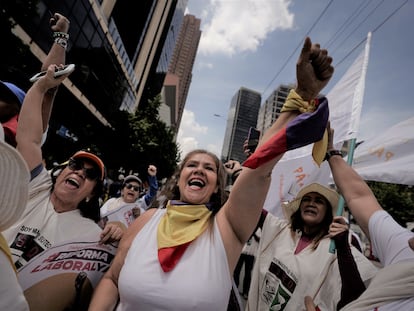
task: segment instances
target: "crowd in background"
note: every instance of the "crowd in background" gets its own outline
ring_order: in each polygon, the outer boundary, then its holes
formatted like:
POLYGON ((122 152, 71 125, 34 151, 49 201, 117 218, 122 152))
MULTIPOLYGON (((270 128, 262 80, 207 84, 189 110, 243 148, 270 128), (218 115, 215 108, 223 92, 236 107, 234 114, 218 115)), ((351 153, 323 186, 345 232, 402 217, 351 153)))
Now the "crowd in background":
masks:
MULTIPOLYGON (((231 160, 223 164, 214 153, 204 150, 193 150, 185 156, 169 180, 160 187, 157 180, 157 166, 149 164, 145 178, 133 173, 109 178, 103 159, 88 151, 79 150, 66 160, 50 169, 45 167, 42 146, 47 136, 48 125, 58 87, 70 73, 55 78, 54 73, 64 67, 70 21, 56 12, 51 19, 54 42, 41 69, 47 72, 25 92, 13 83, 0 81, 0 206, 2 213, 0 244, 0 268, 3 276, 0 284, 1 310, 263 310, 414 310, 414 233, 399 225, 380 205, 366 183, 344 160, 333 144, 334 130, 330 128, 328 99, 318 96, 334 74, 332 58, 325 49, 306 38, 296 66, 297 85, 289 94, 280 116, 259 141, 254 151, 245 143, 246 161, 242 163, 231 160), (322 160, 315 157, 315 162, 328 161, 336 188, 314 183, 306 184, 291 201, 282 206, 285 218, 278 218, 262 208, 269 189, 271 172, 285 152, 310 144, 325 156, 322 160), (82 270, 54 280, 55 275, 45 278, 41 288, 52 289, 57 294, 43 297, 37 283, 23 287, 19 274, 23 268, 49 249, 72 241, 90 243, 90 237, 111 256, 109 265, 95 283, 82 270), (372 257, 367 257, 360 239, 350 228, 348 219, 336 213, 341 194, 350 212, 369 242, 372 257), (335 253, 329 252, 333 240, 336 247, 335 253), (109 245, 115 249, 113 254, 109 252, 109 245)), ((136 159, 150 163, 151 159, 136 159)))

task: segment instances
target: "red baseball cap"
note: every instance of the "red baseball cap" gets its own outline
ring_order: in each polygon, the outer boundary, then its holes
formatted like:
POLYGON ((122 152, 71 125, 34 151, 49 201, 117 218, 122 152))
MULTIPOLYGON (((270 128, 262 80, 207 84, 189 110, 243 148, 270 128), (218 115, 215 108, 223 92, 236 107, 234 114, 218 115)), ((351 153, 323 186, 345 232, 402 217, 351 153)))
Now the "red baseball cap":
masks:
POLYGON ((104 180, 105 176, 105 167, 103 162, 99 157, 94 154, 84 151, 78 151, 71 157, 74 158, 85 158, 90 160, 97 165, 101 172, 101 180, 104 180))

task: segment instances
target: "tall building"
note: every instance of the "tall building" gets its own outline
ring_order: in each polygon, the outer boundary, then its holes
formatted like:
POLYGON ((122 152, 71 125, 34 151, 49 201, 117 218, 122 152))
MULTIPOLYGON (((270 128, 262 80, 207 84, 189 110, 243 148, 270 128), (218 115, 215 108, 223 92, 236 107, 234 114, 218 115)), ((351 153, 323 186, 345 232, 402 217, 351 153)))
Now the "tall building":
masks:
POLYGON ((257 127, 263 134, 273 124, 280 114, 283 105, 288 95, 290 90, 295 87, 292 85, 279 85, 279 87, 273 91, 260 108, 257 123, 257 127))
POLYGON ((174 52, 177 45, 177 41, 180 33, 180 30, 182 26, 186 8, 189 0, 178 0, 174 14, 171 22, 169 26, 168 34, 165 41, 158 64, 156 69, 157 73, 161 73, 165 75, 168 71, 169 66, 174 52))
POLYGON ((261 94, 256 91, 241 87, 232 98, 228 116, 226 129, 221 156, 224 161, 230 160, 230 159, 242 162, 246 159, 243 149, 243 144, 247 137, 248 133, 250 127, 256 127, 259 109, 260 109, 261 99, 261 94))
POLYGON ((177 42, 168 69, 168 79, 165 80, 164 87, 171 89, 171 87, 176 87, 177 96, 164 97, 164 100, 171 110, 171 126, 178 132, 188 93, 192 78, 192 71, 196 56, 201 34, 200 26, 201 20, 192 15, 185 15, 179 34, 177 42), (178 81, 171 77, 178 77, 178 81), (175 81, 172 85, 171 81, 175 81))
POLYGON ((38 71, 53 42, 49 21, 51 12, 58 12, 66 16, 70 21, 69 38, 66 61, 76 65, 76 69, 63 83, 58 92, 49 126, 48 139, 44 147, 56 153, 62 152, 62 157, 69 152, 83 148, 84 136, 96 143, 98 150, 100 143, 107 143, 116 132, 113 123, 114 112, 121 110, 133 112, 154 95, 160 93, 162 84, 153 84, 156 69, 162 55, 166 55, 162 61, 169 63, 168 57, 172 56, 173 44, 169 44, 170 53, 165 52, 164 43, 168 35, 174 15, 184 15, 184 7, 188 0, 140 1, 134 4, 139 8, 132 10, 130 2, 123 0, 103 0, 99 1, 77 0, 65 0, 59 1, 41 0, 35 2, 34 7, 18 2, 11 2, 7 10, 16 23, 12 31, 14 36, 21 40, 30 50, 23 59, 27 72, 12 72, 9 59, 0 57, 0 80, 13 82, 27 90, 30 86, 27 78, 38 71), (70 132, 77 139, 70 142, 60 134, 70 132))
MULTIPOLYGON (((185 10, 187 6, 188 0, 178 0, 171 23, 169 25, 168 33, 165 40, 156 68, 147 84, 149 85, 148 89, 149 91, 145 97, 150 99, 163 92, 164 81, 165 81, 168 70, 169 65, 173 56, 174 51, 177 44, 180 29, 183 23, 184 16, 185 10)), ((168 126, 172 126, 171 120, 168 114, 168 118, 161 118, 168 126)), ((166 110, 163 112, 160 111, 160 115, 164 115, 167 111, 168 107, 163 107, 159 110, 166 110)))

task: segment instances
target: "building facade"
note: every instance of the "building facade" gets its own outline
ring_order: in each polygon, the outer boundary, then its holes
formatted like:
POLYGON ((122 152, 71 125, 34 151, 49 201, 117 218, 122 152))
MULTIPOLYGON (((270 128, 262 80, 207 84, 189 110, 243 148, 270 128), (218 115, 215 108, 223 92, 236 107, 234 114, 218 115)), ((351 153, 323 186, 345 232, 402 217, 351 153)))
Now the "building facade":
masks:
POLYGON ((44 147, 46 155, 50 149, 59 157, 80 149, 84 149, 86 140, 95 142, 99 154, 99 144, 108 143, 112 139, 116 139, 116 129, 114 115, 122 110, 132 113, 155 96, 160 93, 166 72, 160 77, 156 70, 159 63, 168 64, 171 57, 177 36, 169 41, 168 45, 164 44, 170 31, 170 26, 175 15, 175 28, 179 28, 184 16, 184 10, 188 0, 140 1, 134 4, 138 9, 131 10, 131 2, 123 0, 64 0, 60 1, 42 0, 36 2, 35 7, 29 11, 29 6, 18 2, 14 3, 15 8, 9 10, 16 24, 11 32, 29 48, 30 54, 25 60, 26 72, 12 72, 7 59, 1 58, 1 68, 7 68, 0 75, 0 80, 13 82, 26 90, 30 87, 28 78, 38 71, 53 42, 49 22, 52 12, 58 12, 69 18, 70 24, 66 63, 75 63, 76 69, 60 86, 52 113, 49 129, 48 139, 44 147), (69 140, 61 135, 68 132, 77 139, 69 140), (153 83, 158 79, 161 83, 153 83))
POLYGON ((257 123, 257 128, 263 133, 275 122, 279 115, 285 101, 288 95, 290 90, 295 87, 292 85, 279 85, 279 87, 273 91, 260 108, 257 123))
MULTIPOLYGON (((176 90, 177 95, 176 100, 173 101, 171 97, 166 97, 166 104, 171 108, 171 126, 178 132, 192 78, 192 71, 196 56, 201 35, 200 24, 201 24, 201 20, 192 15, 185 15, 175 48, 168 69, 168 75, 178 77, 177 89, 176 90)), ((171 87, 171 78, 165 80, 164 87, 171 87)))
POLYGON ((225 161, 232 159, 242 162, 246 159, 243 149, 243 145, 247 137, 250 127, 256 127, 261 101, 261 95, 259 92, 243 87, 241 87, 232 98, 228 116, 221 157, 225 161))

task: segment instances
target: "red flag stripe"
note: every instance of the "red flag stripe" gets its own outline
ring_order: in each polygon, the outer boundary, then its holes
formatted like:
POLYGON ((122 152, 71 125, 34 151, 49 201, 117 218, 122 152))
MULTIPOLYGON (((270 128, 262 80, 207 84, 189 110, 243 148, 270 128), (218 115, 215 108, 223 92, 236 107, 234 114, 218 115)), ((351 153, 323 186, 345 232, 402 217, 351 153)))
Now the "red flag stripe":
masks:
POLYGON ((191 242, 190 240, 190 242, 180 245, 172 247, 162 248, 158 250, 158 256, 160 264, 164 272, 168 272, 172 270, 176 265, 180 259, 191 242))
POLYGON ((286 127, 285 127, 279 131, 273 136, 263 145, 258 148, 243 164, 244 167, 248 167, 254 169, 269 161, 282 153, 286 152, 287 148, 286 131, 286 127))

